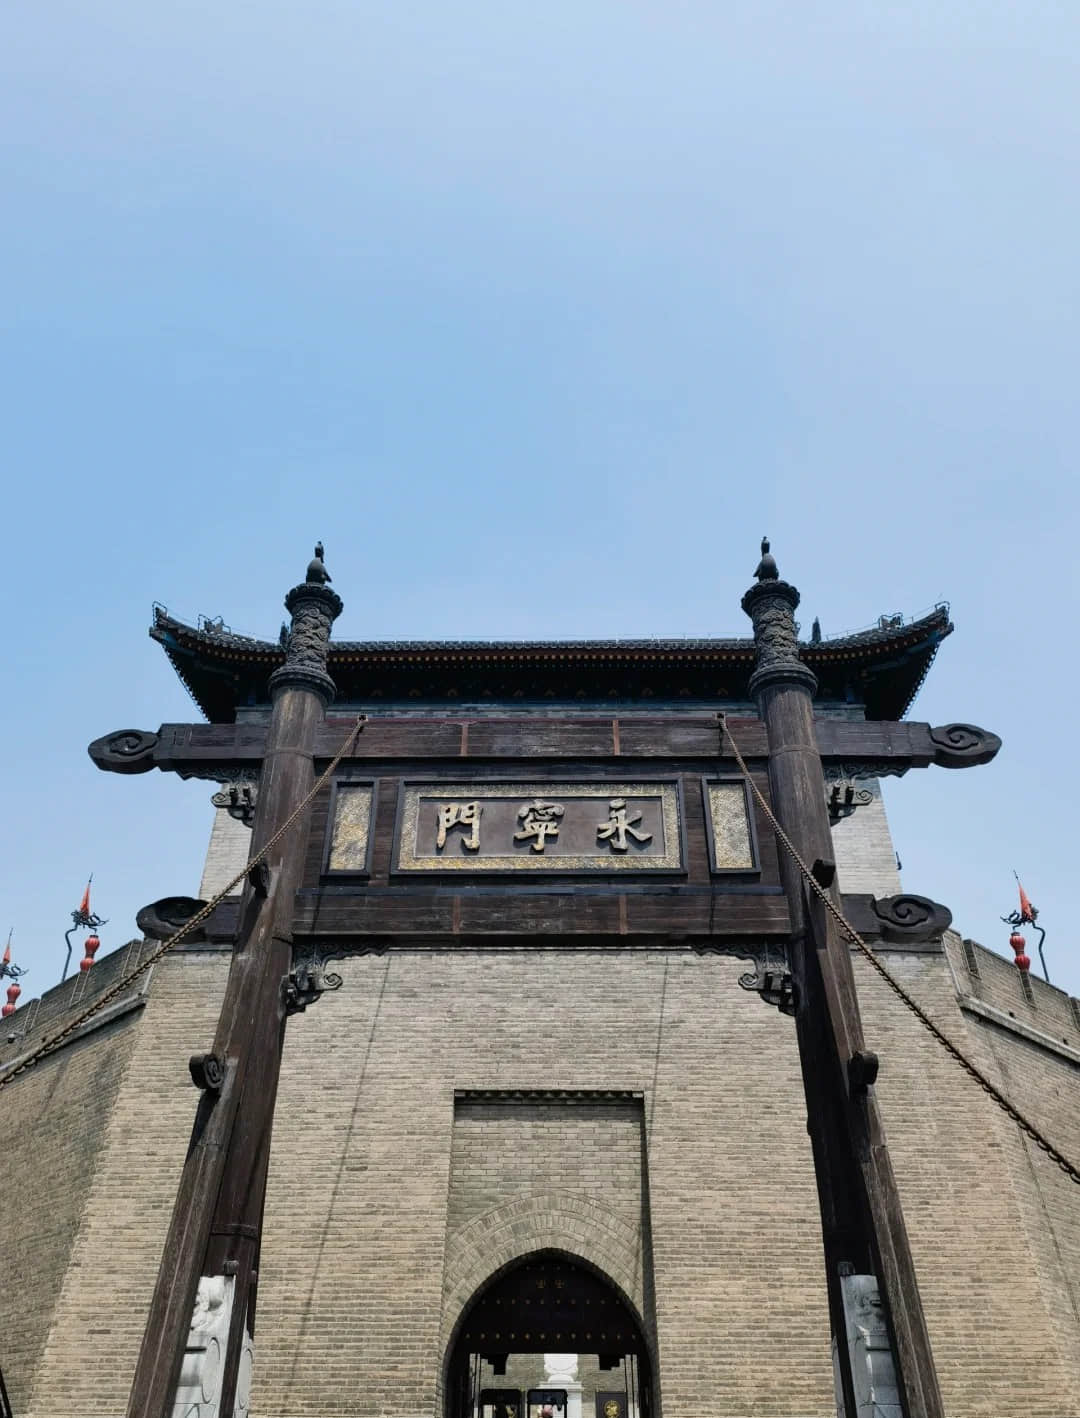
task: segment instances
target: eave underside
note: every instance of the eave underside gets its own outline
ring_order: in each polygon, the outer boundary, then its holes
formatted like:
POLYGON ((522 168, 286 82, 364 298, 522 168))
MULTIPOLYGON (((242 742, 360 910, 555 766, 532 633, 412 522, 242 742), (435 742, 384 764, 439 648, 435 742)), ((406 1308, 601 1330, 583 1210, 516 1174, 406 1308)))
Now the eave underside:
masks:
MULTIPOLYGON (((328 668, 338 688, 338 704, 405 703, 441 705, 488 701, 524 705, 556 702, 613 704, 724 703, 747 701, 755 650, 751 639, 556 642, 332 642, 328 668)), ((906 714, 941 643, 953 629, 944 606, 916 622, 799 646, 802 658, 819 678, 819 700, 862 705, 868 718, 895 720, 906 714)), ((187 626, 157 607, 150 635, 160 643, 198 706, 211 722, 233 722, 238 708, 269 703, 268 677, 286 658, 283 646, 218 630, 187 626)))

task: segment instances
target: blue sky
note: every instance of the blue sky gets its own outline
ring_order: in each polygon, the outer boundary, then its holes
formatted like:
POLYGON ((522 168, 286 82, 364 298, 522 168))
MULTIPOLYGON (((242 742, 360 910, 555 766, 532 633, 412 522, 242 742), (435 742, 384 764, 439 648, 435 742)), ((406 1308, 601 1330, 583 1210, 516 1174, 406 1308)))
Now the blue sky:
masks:
POLYGON ((270 637, 318 536, 344 602, 343 638, 743 634, 740 606, 764 531, 827 636, 949 599, 956 624, 913 711, 916 719, 976 721, 1003 735, 999 760, 973 773, 917 772, 885 789, 907 888, 947 902, 963 932, 1003 950, 1016 867, 1041 911, 1055 980, 1080 995, 1073 917, 1076 657, 1078 164, 1080 13, 1065 4, 593 4, 135 3, 44 1, 9 7, 0 23, 0 245, 5 282, 0 428, 5 464, 6 734, 0 925, 13 925, 28 998, 60 977, 64 930, 91 869, 106 951, 129 938, 142 903, 196 889, 210 818, 208 786, 156 774, 128 780, 96 773, 84 745, 107 730, 193 718, 188 698, 146 633, 152 601, 270 637))

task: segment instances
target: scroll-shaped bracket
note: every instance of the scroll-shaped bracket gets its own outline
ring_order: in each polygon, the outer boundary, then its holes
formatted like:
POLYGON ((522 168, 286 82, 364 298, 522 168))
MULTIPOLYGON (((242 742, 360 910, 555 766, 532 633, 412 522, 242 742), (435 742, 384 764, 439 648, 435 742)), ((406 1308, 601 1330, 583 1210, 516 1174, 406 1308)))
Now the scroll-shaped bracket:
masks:
POLYGON ((189 1070, 194 1085, 202 1091, 220 1093, 224 1084, 226 1069, 224 1060, 212 1052, 192 1055, 189 1060, 189 1070))
POLYGON ((878 1056, 871 1051, 855 1051, 848 1060, 847 1067, 849 1086, 853 1094, 862 1095, 875 1083, 878 1075, 880 1063, 878 1056))
POLYGON ((890 897, 873 899, 872 910, 880 924, 880 933, 883 939, 897 944, 908 940, 925 940, 941 935, 952 923, 952 914, 949 908, 928 898, 909 894, 903 894, 890 897))
POLYGON ((990 762, 1000 750, 1002 741, 999 736, 974 725, 963 723, 954 723, 930 728, 930 738, 935 750, 933 762, 939 766, 947 768, 962 768, 981 765, 990 762))
POLYGON ((830 824, 834 826, 854 813, 857 807, 869 805, 873 800, 874 796, 871 790, 849 779, 830 782, 826 784, 826 798, 830 824))
POLYGON ((316 1003, 325 991, 338 990, 343 983, 341 975, 327 970, 325 960, 316 951, 294 959, 294 966, 284 983, 284 1002, 286 1016, 291 1016, 305 1011, 309 1005, 316 1003))
POLYGON ((160 738, 157 733, 132 729, 126 729, 111 733, 92 742, 88 747, 88 754, 100 770, 124 774, 138 774, 150 771, 154 768, 153 754, 160 738))
POLYGON ((738 983, 741 988, 759 993, 764 1002, 779 1008, 782 1013, 791 1015, 795 1014, 796 996, 784 948, 765 944, 761 942, 731 942, 701 941, 691 943, 691 948, 699 955, 710 954, 725 955, 753 963, 754 969, 738 976, 738 983))
POLYGON ((255 863, 247 873, 247 879, 255 894, 262 898, 266 898, 269 894, 272 878, 272 869, 266 861, 262 860, 255 863))
POLYGON ((230 817, 248 827, 252 827, 255 816, 258 788, 255 782, 237 781, 224 784, 220 790, 212 795, 211 802, 216 807, 226 809, 230 817))
POLYGON ((952 914, 948 907, 925 897, 908 893, 878 899, 866 893, 844 893, 842 901, 843 912, 849 923, 866 939, 876 939, 895 945, 924 942, 940 938, 952 923, 952 914))
POLYGON ((776 1007, 781 1013, 791 1016, 795 1016, 797 1003, 795 987, 791 973, 785 967, 761 961, 755 971, 742 974, 738 982, 741 988, 758 992, 764 1003, 776 1007))
POLYGON ((286 1015, 292 1015, 303 1011, 308 1005, 317 1001, 324 991, 340 989, 343 977, 326 969, 328 961, 370 955, 385 955, 389 947, 389 941, 374 939, 354 940, 324 941, 318 946, 307 944, 294 948, 292 970, 283 985, 286 1015))
MULTIPOLYGON (((199 911, 204 908, 207 903, 199 899, 183 896, 175 896, 160 899, 141 908, 136 917, 136 925, 146 938, 158 940, 167 940, 199 911)), ((197 927, 185 936, 185 942, 192 944, 206 941, 206 931, 197 927)))

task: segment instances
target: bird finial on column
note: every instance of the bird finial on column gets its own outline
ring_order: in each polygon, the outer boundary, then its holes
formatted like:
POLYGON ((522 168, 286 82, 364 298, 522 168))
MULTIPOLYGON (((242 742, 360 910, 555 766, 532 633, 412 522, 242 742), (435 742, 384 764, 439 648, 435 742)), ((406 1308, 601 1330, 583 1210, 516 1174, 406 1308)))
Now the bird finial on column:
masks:
POLYGON ((269 681, 272 699, 278 691, 287 687, 308 689, 318 694, 326 705, 333 697, 336 688, 327 670, 328 650, 331 626, 343 608, 342 600, 328 584, 330 579, 323 561, 324 545, 320 542, 315 545, 315 555, 308 567, 305 581, 289 590, 284 603, 291 616, 291 625, 284 637, 285 663, 275 670, 269 681))
POLYGON ((314 551, 314 557, 309 564, 306 575, 306 582, 312 584, 323 585, 331 582, 331 578, 327 571, 323 561, 324 553, 323 545, 320 540, 316 545, 314 551))
POLYGON ((756 580, 742 598, 742 608, 751 617, 754 629, 755 667, 748 687, 755 698, 762 689, 777 683, 798 684, 816 693, 817 682, 813 672, 801 661, 794 612, 800 602, 797 589, 780 578, 775 558, 770 554, 768 538, 762 538, 761 559, 755 573, 756 580))
POLYGON ((776 561, 770 552, 770 543, 768 537, 763 537, 761 544, 761 559, 754 574, 758 582, 780 579, 776 561))

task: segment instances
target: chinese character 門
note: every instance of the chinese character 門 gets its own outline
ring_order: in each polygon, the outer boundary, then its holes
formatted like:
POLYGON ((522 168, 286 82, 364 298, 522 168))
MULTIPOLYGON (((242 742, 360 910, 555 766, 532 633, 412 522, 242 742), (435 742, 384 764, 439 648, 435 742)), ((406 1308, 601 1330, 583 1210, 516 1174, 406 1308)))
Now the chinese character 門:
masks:
POLYGON ((521 808, 517 815, 522 822, 522 828, 514 833, 514 841, 525 841, 531 839, 532 851, 543 852, 547 837, 556 838, 559 832, 559 819, 563 817, 565 809, 562 804, 537 799, 521 808))
POLYGON ((627 838, 628 834, 638 842, 644 844, 652 840, 652 834, 637 831, 633 824, 640 822, 643 814, 639 811, 631 815, 624 799, 618 798, 609 801, 610 808, 608 821, 597 826, 598 841, 609 841, 612 851, 625 852, 628 848, 627 838))
POLYGON ((437 822, 436 849, 441 850, 445 847, 448 831, 455 827, 470 828, 468 835, 461 839, 464 850, 477 851, 480 845, 479 837, 480 819, 483 808, 482 804, 474 801, 465 803, 453 802, 437 804, 437 822))

